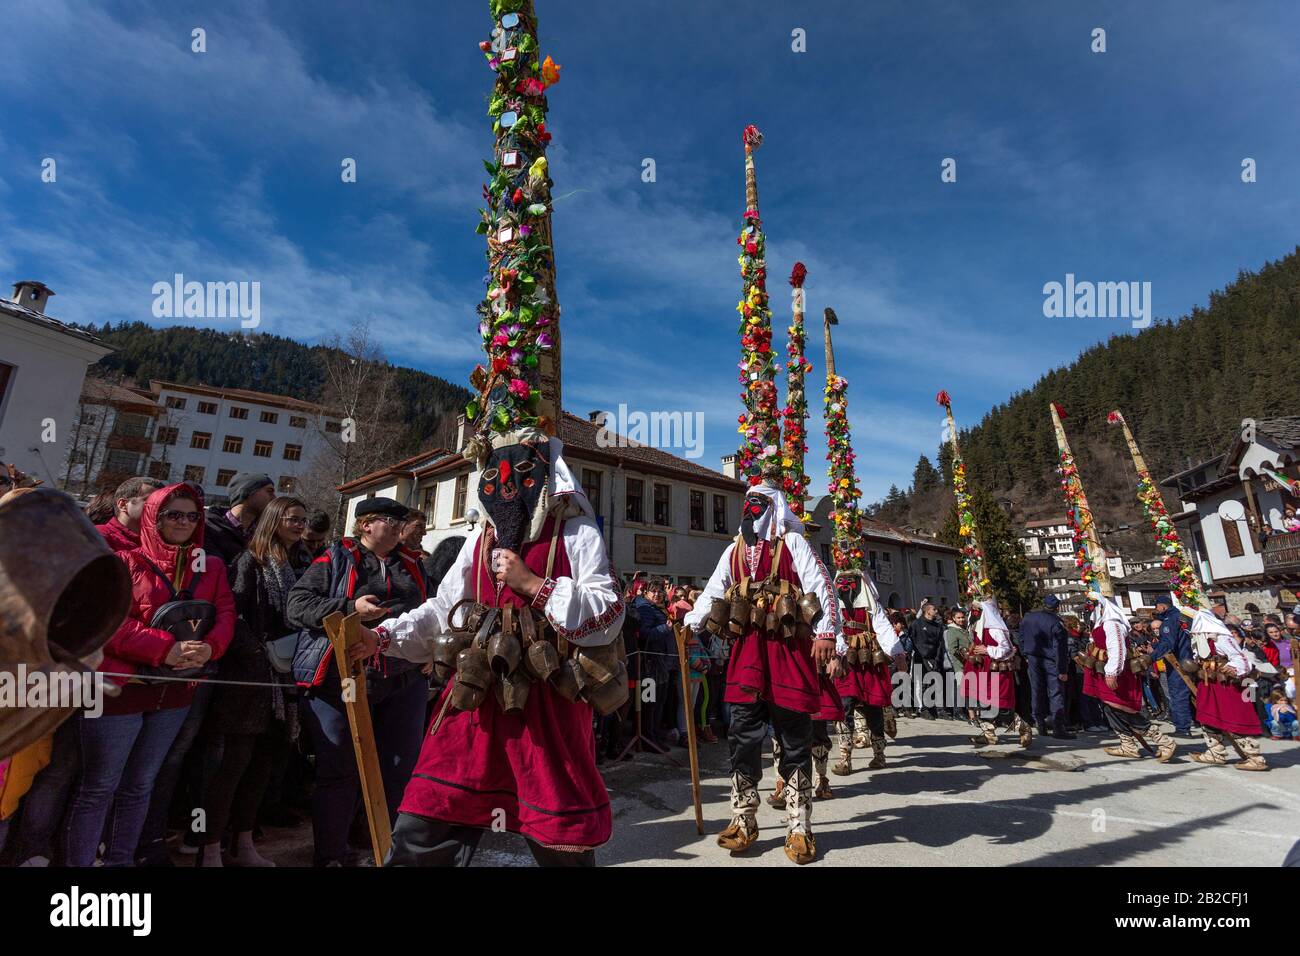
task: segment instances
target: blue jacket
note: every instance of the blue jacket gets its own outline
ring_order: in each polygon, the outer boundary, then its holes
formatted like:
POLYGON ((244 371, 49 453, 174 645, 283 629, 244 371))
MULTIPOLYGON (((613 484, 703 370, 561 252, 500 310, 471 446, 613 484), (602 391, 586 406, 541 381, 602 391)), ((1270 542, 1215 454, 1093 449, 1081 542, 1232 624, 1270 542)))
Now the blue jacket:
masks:
POLYGON ((1044 609, 1039 609, 1026 614, 1020 626, 1019 635, 1022 652, 1026 657, 1038 657, 1054 659, 1061 673, 1068 673, 1068 647, 1069 635, 1060 618, 1055 614, 1044 609))
POLYGON ((1189 632, 1183 628, 1180 611, 1176 608, 1170 607, 1160 618, 1159 638, 1153 646, 1152 658, 1158 658, 1171 651, 1179 662, 1193 657, 1189 632))
POLYGON ((642 675, 663 682, 679 670, 675 640, 671 626, 664 611, 639 594, 633 601, 631 606, 637 617, 639 628, 640 648, 645 658, 642 665, 642 675))

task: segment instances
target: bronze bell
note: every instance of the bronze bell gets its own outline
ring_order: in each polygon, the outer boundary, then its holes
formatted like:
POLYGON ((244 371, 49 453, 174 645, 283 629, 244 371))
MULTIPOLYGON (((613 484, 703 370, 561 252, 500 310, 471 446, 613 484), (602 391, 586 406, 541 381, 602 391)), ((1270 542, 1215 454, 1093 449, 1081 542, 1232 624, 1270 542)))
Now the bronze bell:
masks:
POLYGON ((796 618, 797 608, 794 596, 788 592, 777 595, 774 605, 774 612, 783 629, 793 629, 796 618))
POLYGON ((580 647, 575 656, 582 673, 578 675, 582 687, 601 686, 612 680, 620 663, 616 647, 612 643, 598 647, 580 647))
POLYGON ((742 636, 748 631, 753 611, 752 603, 746 598, 738 594, 731 599, 729 611, 729 624, 731 632, 737 636, 742 636))
POLYGON ((518 638, 501 630, 492 636, 487 643, 487 654, 490 666, 494 674, 501 676, 514 673, 522 658, 522 649, 518 638))
POLYGON ((474 710, 484 702, 488 687, 493 683, 493 676, 489 665, 486 651, 476 646, 471 646, 458 653, 456 671, 456 681, 451 692, 451 705, 462 711, 474 710))
POLYGON ((579 681, 576 673, 578 667, 575 661, 569 660, 564 662, 550 678, 551 685, 560 695, 571 702, 577 701, 580 690, 579 681))
POLYGON ((532 677, 538 680, 546 680, 559 669, 561 663, 557 651, 553 645, 544 641, 536 641, 529 647, 524 659, 524 668, 532 677))
POLYGON ((519 713, 523 711, 531 689, 531 679, 521 670, 502 677, 496 682, 499 693, 498 700, 504 713, 519 713))
POLYGON ((799 613, 803 622, 810 626, 815 625, 822 613, 820 601, 816 593, 812 592, 806 592, 798 600, 799 613))
POLYGON ((711 604, 705 624, 707 629, 715 635, 721 634, 725 629, 728 621, 729 609, 727 602, 721 599, 714 599, 711 604))
MULTIPOLYGON (((102 660, 102 646, 116 631, 131 607, 131 581, 126 565, 111 550, 71 497, 53 489, 39 488, 0 506, 0 670, 16 679, 18 665, 23 664, 28 674, 43 671, 51 685, 66 685, 70 678, 58 676, 92 673, 102 660)), ((0 760, 51 732, 77 709, 52 706, 40 708, 21 707, 0 709, 0 760)), ((109 694, 117 694, 117 687, 110 679, 96 684, 109 694)))
POLYGON ((473 635, 467 631, 448 631, 435 638, 433 642, 433 668, 436 675, 443 681, 447 680, 455 670, 457 655, 469 645, 473 635))
POLYGON ((629 698, 628 676, 625 663, 619 661, 611 680, 597 687, 588 687, 584 695, 598 715, 605 716, 620 708, 629 698))

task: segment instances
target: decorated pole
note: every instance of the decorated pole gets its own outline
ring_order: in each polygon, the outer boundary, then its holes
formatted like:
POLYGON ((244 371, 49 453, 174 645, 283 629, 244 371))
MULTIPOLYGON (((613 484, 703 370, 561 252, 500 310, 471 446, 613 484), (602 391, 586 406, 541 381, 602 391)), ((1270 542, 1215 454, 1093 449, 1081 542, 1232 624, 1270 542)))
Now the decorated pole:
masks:
POLYGON ((562 407, 559 320, 551 226, 552 186, 545 154, 552 135, 546 128, 548 105, 546 90, 559 81, 560 69, 549 56, 541 59, 533 0, 490 0, 495 24, 490 39, 479 43, 496 78, 488 109, 495 137, 494 158, 483 162, 490 180, 482 191, 488 206, 480 211, 479 233, 487 236, 487 293, 478 307, 479 330, 489 363, 476 368, 470 380, 481 396, 467 405, 466 416, 473 429, 472 449, 482 446, 489 434, 528 424, 554 435, 562 407))
POLYGON ((961 456, 956 425, 951 406, 951 398, 946 391, 941 390, 936 396, 936 400, 946 411, 946 429, 952 455, 952 476, 961 542, 961 565, 966 599, 974 604, 991 596, 990 585, 973 513, 970 494, 967 488, 964 462, 961 456))
POLYGON ((1059 452, 1058 472, 1061 486, 1068 508, 1068 517, 1075 548, 1075 564, 1080 570, 1085 590, 1089 592, 1096 590, 1104 597, 1113 598, 1114 592, 1105 556, 1084 491, 1079 473, 1062 424, 1064 413, 1056 403, 1049 403, 1059 452))
POLYGON ((831 327, 839 322, 833 309, 827 307, 824 311, 824 331, 827 377, 824 401, 824 413, 826 426, 829 490, 832 500, 831 519, 833 524, 832 543, 832 557, 836 572, 862 572, 864 556, 862 522, 858 502, 860 495, 855 472, 855 456, 853 451, 847 409, 847 380, 836 374, 833 351, 831 327))
POLYGON ((808 271, 801 262, 796 262, 789 280, 792 290, 792 323, 788 329, 787 394, 786 404, 782 410, 782 487, 795 514, 806 524, 812 519, 805 509, 809 479, 805 472, 806 434, 808 411, 805 389, 805 374, 813 369, 805 354, 804 291, 803 285, 808 271))
POLYGON ((744 129, 746 204, 742 229, 737 241, 741 248, 739 259, 742 281, 742 298, 737 307, 740 316, 741 357, 739 379, 743 387, 741 398, 746 411, 739 417, 739 432, 743 438, 738 453, 739 470, 752 486, 765 478, 780 480, 785 475, 781 465, 781 441, 772 342, 771 314, 766 286, 765 239, 761 226, 753 153, 764 140, 757 127, 750 125, 744 129))
POLYGON ((1157 546, 1164 552, 1162 567, 1171 574, 1170 587, 1181 605, 1192 610, 1206 606, 1203 588, 1196 572, 1190 562, 1176 530, 1130 428, 1119 409, 1108 414, 1108 423, 1121 426, 1138 478, 1137 497, 1142 506, 1144 515, 1154 532, 1157 546))

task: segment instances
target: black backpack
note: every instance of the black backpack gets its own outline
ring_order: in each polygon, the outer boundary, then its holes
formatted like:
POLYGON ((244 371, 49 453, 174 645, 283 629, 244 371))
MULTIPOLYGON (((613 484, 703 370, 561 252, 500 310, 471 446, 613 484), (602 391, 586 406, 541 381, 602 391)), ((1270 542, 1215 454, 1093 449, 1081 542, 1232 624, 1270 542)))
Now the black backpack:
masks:
MULTIPOLYGON (((192 598, 192 589, 202 572, 195 572, 190 587, 177 592, 168 576, 150 560, 141 554, 141 558, 165 584, 172 598, 157 609, 150 622, 150 627, 169 632, 177 642, 202 640, 215 624, 216 608, 210 601, 192 598)), ((143 665, 136 672, 141 676, 162 676, 188 678, 209 676, 217 672, 218 662, 211 657, 204 665, 179 670, 165 664, 159 666, 143 665)))

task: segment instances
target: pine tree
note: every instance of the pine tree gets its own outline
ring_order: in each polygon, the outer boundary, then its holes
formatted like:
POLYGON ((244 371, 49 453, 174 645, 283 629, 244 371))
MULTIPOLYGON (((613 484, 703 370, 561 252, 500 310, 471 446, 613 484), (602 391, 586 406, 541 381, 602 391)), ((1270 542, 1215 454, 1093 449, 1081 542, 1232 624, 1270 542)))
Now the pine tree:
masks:
MULTIPOLYGON (((1003 611, 1026 611, 1032 608, 1038 599, 1038 590, 1029 577, 1027 560, 1005 512, 999 507, 993 497, 981 486, 971 486, 971 503, 989 582, 1003 611)), ((939 534, 939 540, 954 547, 961 547, 957 510, 954 503, 939 534)))

